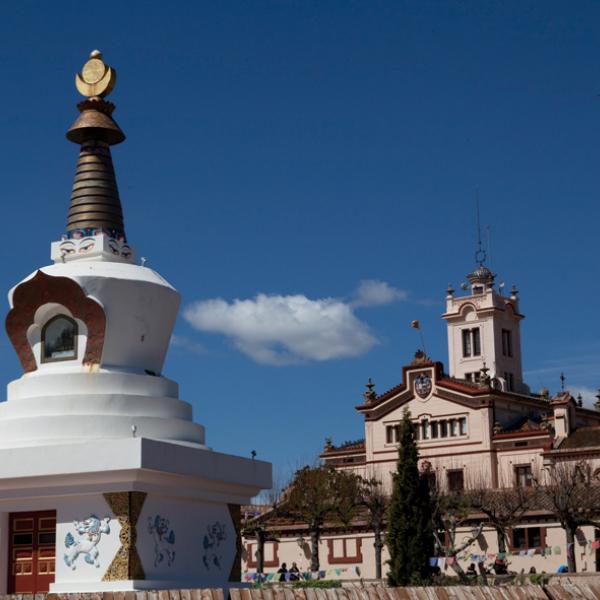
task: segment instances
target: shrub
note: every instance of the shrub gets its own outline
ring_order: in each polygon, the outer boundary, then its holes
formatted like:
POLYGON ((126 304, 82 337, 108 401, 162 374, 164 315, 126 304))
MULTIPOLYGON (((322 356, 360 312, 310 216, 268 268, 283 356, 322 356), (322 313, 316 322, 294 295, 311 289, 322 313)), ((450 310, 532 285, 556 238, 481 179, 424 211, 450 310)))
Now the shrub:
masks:
POLYGON ((315 579, 313 580, 298 581, 293 583, 293 588, 342 588, 342 582, 338 580, 333 580, 315 579))

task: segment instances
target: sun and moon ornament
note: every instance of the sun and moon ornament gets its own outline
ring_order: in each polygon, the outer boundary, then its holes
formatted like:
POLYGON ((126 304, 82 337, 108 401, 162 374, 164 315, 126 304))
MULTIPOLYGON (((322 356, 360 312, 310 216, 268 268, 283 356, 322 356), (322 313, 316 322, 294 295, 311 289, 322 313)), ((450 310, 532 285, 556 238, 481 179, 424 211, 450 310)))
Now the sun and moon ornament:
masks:
POLYGON ((89 60, 85 63, 80 74, 76 74, 75 79, 75 84, 77 89, 80 94, 88 98, 102 98, 108 95, 114 88, 116 81, 116 71, 112 68, 103 62, 101 51, 95 50, 91 52, 89 60))
POLYGON ((98 50, 93 50, 79 73, 75 75, 75 86, 77 91, 86 98, 77 105, 80 116, 68 131, 67 138, 74 143, 81 144, 90 140, 96 140, 112 145, 117 144, 125 140, 125 136, 111 116, 115 108, 114 104, 105 99, 114 89, 116 82, 116 71, 102 60, 102 53, 98 50))

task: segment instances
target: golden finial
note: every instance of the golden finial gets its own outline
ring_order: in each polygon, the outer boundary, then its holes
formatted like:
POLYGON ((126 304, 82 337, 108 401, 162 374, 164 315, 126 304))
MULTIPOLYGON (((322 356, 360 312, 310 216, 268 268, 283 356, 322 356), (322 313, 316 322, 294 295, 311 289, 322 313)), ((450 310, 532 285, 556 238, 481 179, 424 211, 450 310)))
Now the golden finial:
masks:
POLYGON ((76 87, 79 93, 89 98, 96 97, 103 97, 109 95, 116 83, 116 71, 104 63, 102 59, 101 51, 95 50, 91 52, 89 60, 84 64, 81 74, 77 74, 75 78, 76 87))

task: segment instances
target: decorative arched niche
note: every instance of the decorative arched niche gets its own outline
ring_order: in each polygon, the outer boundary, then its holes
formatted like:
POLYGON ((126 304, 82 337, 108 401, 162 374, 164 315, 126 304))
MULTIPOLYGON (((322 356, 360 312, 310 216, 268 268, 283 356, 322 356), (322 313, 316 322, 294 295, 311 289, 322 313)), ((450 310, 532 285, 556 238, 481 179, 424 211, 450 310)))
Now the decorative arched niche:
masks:
POLYGON ((461 316, 465 322, 471 322, 477 320, 477 315, 476 308, 473 304, 469 303, 465 303, 462 307, 460 312, 461 316))
POLYGON ((52 302, 43 305, 36 310, 32 324, 28 327, 27 334, 28 341, 39 369, 42 365, 50 366, 54 363, 62 363, 66 361, 74 361, 81 364, 85 354, 88 330, 86 325, 82 320, 75 317, 64 305, 52 302))
POLYGON ((41 330, 41 344, 40 361, 43 363, 77 359, 78 351, 77 347, 79 328, 75 320, 65 314, 60 314, 53 317, 44 324, 41 330))
POLYGON ((86 365, 100 364, 104 342, 106 319, 102 306, 95 300, 86 296, 84 290, 71 278, 50 276, 38 270, 35 276, 19 285, 14 291, 12 300, 13 306, 6 319, 6 330, 25 372, 35 371, 38 367, 34 347, 39 338, 40 353, 38 355, 40 362, 48 362, 43 360, 42 333, 57 318, 70 319, 74 324, 76 331, 75 357, 67 356, 62 360, 76 360, 79 356, 83 356, 81 362, 86 365), (85 342, 85 348, 80 348, 76 342, 85 342))

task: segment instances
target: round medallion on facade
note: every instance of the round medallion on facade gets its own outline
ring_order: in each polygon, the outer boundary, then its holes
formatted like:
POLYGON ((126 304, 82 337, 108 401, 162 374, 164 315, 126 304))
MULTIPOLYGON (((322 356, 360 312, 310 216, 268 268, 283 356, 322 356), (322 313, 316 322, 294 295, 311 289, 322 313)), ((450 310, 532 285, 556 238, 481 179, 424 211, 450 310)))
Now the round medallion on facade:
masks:
POLYGON ((415 391, 422 399, 426 398, 430 393, 432 389, 432 381, 430 376, 425 373, 421 373, 416 376, 414 385, 415 391))

